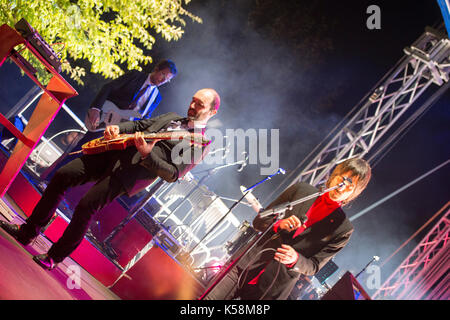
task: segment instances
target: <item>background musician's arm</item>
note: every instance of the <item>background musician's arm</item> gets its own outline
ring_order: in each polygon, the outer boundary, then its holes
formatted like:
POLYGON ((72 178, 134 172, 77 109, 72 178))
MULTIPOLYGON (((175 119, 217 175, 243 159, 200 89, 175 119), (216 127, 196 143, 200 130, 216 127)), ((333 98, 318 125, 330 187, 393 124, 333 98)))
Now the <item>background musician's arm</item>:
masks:
POLYGON ((94 130, 98 127, 100 120, 103 106, 110 95, 112 91, 113 92, 120 89, 120 88, 124 83, 128 82, 131 77, 132 73, 128 73, 119 78, 109 82, 102 86, 102 87, 92 102, 86 114, 85 121, 86 126, 90 131, 94 130))

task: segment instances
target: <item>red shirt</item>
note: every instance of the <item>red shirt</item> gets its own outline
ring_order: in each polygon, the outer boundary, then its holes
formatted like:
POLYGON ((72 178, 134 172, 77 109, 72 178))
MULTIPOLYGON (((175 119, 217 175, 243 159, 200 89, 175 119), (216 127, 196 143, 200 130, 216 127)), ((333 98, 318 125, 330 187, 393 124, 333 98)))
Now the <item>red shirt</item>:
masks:
MULTIPOLYGON (((334 211, 341 206, 341 202, 333 201, 329 196, 328 192, 317 198, 306 214, 308 219, 303 225, 296 229, 296 231, 293 236, 294 238, 301 234, 305 229, 310 227, 310 226, 326 217, 334 211)), ((259 278, 265 269, 263 269, 255 278, 247 284, 256 284, 259 278)), ((274 224, 273 228, 274 232, 278 232, 281 219, 274 224)), ((290 265, 285 265, 289 268, 294 266, 298 259, 298 251, 297 254, 297 260, 290 265)))

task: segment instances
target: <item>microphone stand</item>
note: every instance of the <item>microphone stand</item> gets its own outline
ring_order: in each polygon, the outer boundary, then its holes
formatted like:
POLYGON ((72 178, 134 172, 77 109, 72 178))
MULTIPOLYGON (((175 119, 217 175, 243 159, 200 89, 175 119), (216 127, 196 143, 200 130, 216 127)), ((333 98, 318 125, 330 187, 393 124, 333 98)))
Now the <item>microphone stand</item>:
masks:
MULTIPOLYGON (((219 198, 223 200, 235 202, 239 200, 235 199, 234 199, 221 196, 217 196, 217 198, 219 198)), ((241 204, 249 207, 252 208, 252 205, 246 202, 241 202, 241 204)))
POLYGON ((269 176, 245 190, 243 195, 240 199, 233 203, 233 204, 224 216, 205 234, 199 241, 189 252, 190 255, 211 233, 222 221, 228 217, 228 216, 237 205, 242 202, 242 201, 249 192, 254 188, 264 182, 271 179, 272 177, 281 173, 285 171, 284 170, 280 168, 277 172, 269 176))
MULTIPOLYGON (((215 167, 215 168, 197 172, 196 174, 204 172, 207 172, 207 175, 203 176, 199 181, 197 185, 193 188, 175 208, 161 223, 161 224, 167 221, 170 215, 171 215, 188 199, 190 195, 202 185, 206 179, 210 177, 214 174, 219 170, 229 166, 232 166, 237 164, 241 164, 245 163, 245 160, 241 160, 234 163, 224 165, 215 167)), ((209 203, 207 207, 204 211, 205 212, 218 198, 226 200, 235 201, 237 201, 232 199, 227 199, 219 196, 215 196, 213 200, 209 203)), ((186 233, 186 230, 181 232, 179 236, 178 235, 177 240, 182 238, 181 237, 186 233)), ((249 206, 251 205, 244 203, 243 203, 249 206)))
POLYGON ((276 206, 270 209, 265 210, 259 213, 260 217, 262 218, 279 213, 284 217, 285 211, 290 210, 291 210, 293 206, 322 195, 330 191, 340 188, 345 185, 344 181, 339 184, 335 186, 318 192, 297 200, 290 202, 286 202, 276 206))
MULTIPOLYGON (((196 186, 185 196, 184 197, 182 201, 172 210, 170 214, 168 214, 162 222, 159 223, 164 224, 169 218, 190 196, 209 178, 214 174, 221 169, 231 166, 244 163, 243 162, 243 160, 234 163, 218 166, 211 169, 206 170, 198 172, 194 174, 197 174, 205 172, 208 173, 202 177, 198 182, 196 186)), ((212 200, 215 201, 216 199, 212 200)))
POLYGON ((377 256, 373 256, 372 260, 355 276, 355 279, 359 278, 357 277, 360 276, 367 268, 367 267, 375 261, 378 261, 379 259, 379 257, 377 256))
POLYGON ((264 238, 267 233, 272 230, 277 221, 283 219, 287 210, 291 210, 293 206, 309 200, 322 195, 327 192, 337 189, 345 185, 345 180, 339 184, 335 186, 291 202, 286 202, 279 205, 271 209, 265 210, 259 213, 260 217, 266 217, 272 215, 276 216, 274 220, 270 226, 263 232, 262 232, 249 248, 247 249, 238 257, 226 268, 224 273, 218 275, 218 279, 211 285, 199 299, 201 300, 212 291, 225 276, 228 270, 230 270, 248 253, 258 244, 260 240, 264 238))

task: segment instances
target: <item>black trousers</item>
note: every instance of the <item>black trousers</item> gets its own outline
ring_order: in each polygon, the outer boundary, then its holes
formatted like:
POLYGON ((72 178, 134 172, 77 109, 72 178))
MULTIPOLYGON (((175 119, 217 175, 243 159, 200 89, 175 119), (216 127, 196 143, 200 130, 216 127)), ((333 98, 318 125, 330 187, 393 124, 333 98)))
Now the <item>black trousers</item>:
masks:
POLYGON ((61 262, 64 258, 68 256, 78 247, 87 231, 94 215, 117 197, 127 192, 121 183, 112 173, 115 162, 117 157, 115 157, 116 151, 112 151, 94 155, 84 155, 72 161, 59 169, 54 175, 43 194, 41 199, 35 207, 31 215, 20 229, 20 237, 23 239, 31 239, 38 235, 41 229, 49 223, 59 203, 68 189, 92 181, 96 181, 95 185, 84 195, 75 208, 71 221, 61 237, 49 250, 48 254, 56 262, 61 262))
POLYGON ((230 300, 238 298, 245 300, 259 300, 263 295, 256 285, 249 285, 248 282, 254 278, 259 273, 259 269, 250 270, 247 274, 243 269, 238 266, 233 266, 220 281, 216 283, 214 287, 204 296, 204 300, 230 300))

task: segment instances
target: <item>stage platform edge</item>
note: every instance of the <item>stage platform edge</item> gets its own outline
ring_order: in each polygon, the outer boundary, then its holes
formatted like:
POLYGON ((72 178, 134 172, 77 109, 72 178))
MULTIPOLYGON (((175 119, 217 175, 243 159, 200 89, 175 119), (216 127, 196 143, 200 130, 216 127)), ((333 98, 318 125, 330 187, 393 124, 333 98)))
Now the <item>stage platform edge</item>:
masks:
MULTIPOLYGON (((123 300, 194 300, 198 298, 204 289, 194 278, 194 277, 175 261, 173 257, 157 246, 152 247, 124 276, 121 269, 107 258, 98 248, 85 238, 80 245, 69 257, 102 284, 123 300)), ((10 221, 18 218, 23 221, 30 215, 34 207, 41 197, 40 193, 21 171, 13 181, 4 199, 0 199, 0 209, 5 217, 10 221)), ((123 268, 126 261, 144 246, 151 239, 151 235, 135 220, 131 220, 122 231, 118 233, 116 241, 122 240, 124 255, 120 264, 123 268), (128 240, 133 241, 132 245, 128 240)), ((58 215, 44 232, 45 237, 52 242, 57 241, 69 223, 62 217, 58 215)), ((108 215, 116 214, 115 220, 121 218, 126 212, 123 207, 123 212, 107 212, 108 215)), ((73 190, 67 194, 76 193, 81 191, 73 190)), ((117 203, 113 203, 111 208, 117 208, 117 203)))

